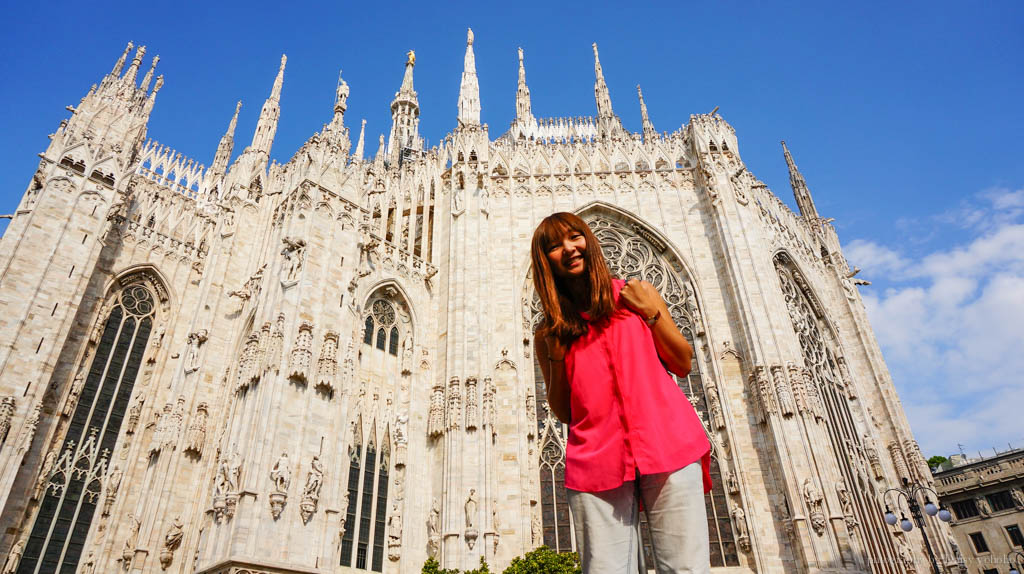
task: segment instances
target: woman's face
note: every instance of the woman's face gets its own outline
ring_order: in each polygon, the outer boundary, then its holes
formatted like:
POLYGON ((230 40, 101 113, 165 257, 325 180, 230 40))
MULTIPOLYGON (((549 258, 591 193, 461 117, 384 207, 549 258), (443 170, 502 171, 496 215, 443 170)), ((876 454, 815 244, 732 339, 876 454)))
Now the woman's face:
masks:
POLYGON ((553 273, 558 277, 570 279, 581 277, 586 272, 584 256, 587 246, 584 234, 568 227, 564 232, 560 241, 553 243, 547 247, 546 255, 553 273))

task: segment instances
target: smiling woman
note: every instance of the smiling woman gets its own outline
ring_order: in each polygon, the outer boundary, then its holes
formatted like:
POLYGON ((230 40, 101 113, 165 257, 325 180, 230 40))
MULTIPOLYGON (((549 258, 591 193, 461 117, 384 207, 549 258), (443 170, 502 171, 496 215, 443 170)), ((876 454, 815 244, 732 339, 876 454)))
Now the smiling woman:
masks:
POLYGON ((692 348, 671 320, 667 306, 653 286, 645 281, 612 279, 595 234, 578 216, 568 213, 557 213, 543 220, 535 232, 531 248, 535 289, 539 293, 546 320, 536 332, 535 349, 547 387, 547 402, 554 415, 569 427, 566 455, 565 485, 585 572, 620 572, 623 556, 627 557, 626 572, 632 572, 643 563, 640 543, 638 503, 645 508, 653 546, 661 550, 653 557, 658 570, 668 572, 710 572, 709 542, 704 493, 711 491, 709 442, 693 406, 662 366, 667 365, 679 378, 687 376, 691 367, 692 348))

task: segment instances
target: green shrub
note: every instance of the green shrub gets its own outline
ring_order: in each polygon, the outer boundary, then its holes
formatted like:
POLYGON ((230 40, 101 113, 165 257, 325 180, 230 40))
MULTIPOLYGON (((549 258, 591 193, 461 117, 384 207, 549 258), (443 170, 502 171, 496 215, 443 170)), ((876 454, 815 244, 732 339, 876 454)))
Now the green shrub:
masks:
POLYGON ((508 568, 504 570, 503 574, 582 574, 581 566, 578 554, 574 553, 557 553, 546 546, 542 546, 521 557, 514 558, 508 568))
MULTIPOLYGON (((581 568, 579 558, 576 553, 558 553, 545 546, 541 546, 522 557, 516 557, 502 574, 581 574, 581 568)), ((436 559, 430 557, 424 564, 421 570, 422 574, 492 574, 485 560, 482 556, 479 568, 463 572, 456 569, 442 569, 436 559)))

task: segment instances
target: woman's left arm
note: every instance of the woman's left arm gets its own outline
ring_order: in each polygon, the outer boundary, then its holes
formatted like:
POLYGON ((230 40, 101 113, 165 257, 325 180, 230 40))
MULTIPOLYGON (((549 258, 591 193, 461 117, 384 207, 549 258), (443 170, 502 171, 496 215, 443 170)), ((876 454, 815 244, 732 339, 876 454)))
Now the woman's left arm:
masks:
POLYGON ((650 327, 659 357, 665 362, 669 370, 680 377, 686 377, 690 372, 693 352, 692 348, 673 322, 667 306, 656 289, 649 282, 631 279, 621 288, 620 297, 624 303, 648 322, 653 321, 650 327))

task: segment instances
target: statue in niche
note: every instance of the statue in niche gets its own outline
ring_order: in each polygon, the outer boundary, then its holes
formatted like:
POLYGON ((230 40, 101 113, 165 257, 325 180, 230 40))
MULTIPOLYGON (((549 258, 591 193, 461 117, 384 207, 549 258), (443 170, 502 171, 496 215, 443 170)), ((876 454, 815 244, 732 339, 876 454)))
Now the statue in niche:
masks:
POLYGON ((739 503, 734 503, 731 513, 738 543, 744 551, 749 551, 750 547, 750 542, 748 532, 748 526, 744 511, 739 503))
POLYGON ((845 481, 840 480, 836 482, 836 490, 847 526, 851 529, 859 525, 854 515, 854 508, 851 494, 846 485, 845 481))
POLYGON ((22 557, 24 550, 24 540, 18 540, 12 547, 4 564, 2 574, 15 574, 16 571, 22 557))
POLYGON ((1021 488, 1013 488, 1010 492, 1015 505, 1019 509, 1024 509, 1024 492, 1022 492, 1021 488))
POLYGON ((165 546, 167 549, 174 550, 179 547, 183 538, 183 524, 179 515, 174 520, 167 532, 165 536, 165 546))
POLYGON ((291 470, 287 453, 284 451, 275 464, 270 474, 270 477, 274 483, 274 488, 276 493, 286 494, 290 485, 291 477, 291 470))
POLYGON ((402 525, 403 519, 397 502, 392 505, 390 514, 387 521, 388 531, 388 537, 389 559, 393 560, 398 560, 400 556, 400 552, 402 532, 402 525))
POLYGON ((126 424, 126 434, 133 434, 136 432, 141 413, 145 400, 145 395, 141 392, 129 410, 128 416, 128 420, 126 424))
POLYGON ((56 450, 50 450, 45 457, 31 498, 34 500, 38 500, 45 494, 46 488, 50 478, 56 458, 56 450))
POLYGON ((76 375, 72 383, 69 394, 65 402, 63 410, 63 415, 69 417, 71 416, 78 401, 85 384, 85 365, 83 364, 76 375))
POLYGON ((992 511, 990 506, 985 496, 979 496, 975 498, 976 503, 979 513, 983 516, 989 516, 992 511))
POLYGON ((125 570, 129 570, 135 553, 136 542, 138 533, 141 526, 141 521, 131 513, 128 516, 131 526, 129 533, 125 540, 122 550, 122 559, 125 570))
POLYGON ((428 552, 429 556, 437 558, 440 546, 440 505, 438 500, 435 496, 433 499, 427 523, 428 531, 428 552))
POLYGON ((205 328, 189 334, 187 341, 187 346, 185 366, 185 373, 189 374, 198 370, 200 366, 199 355, 199 349, 208 339, 208 332, 205 328))
POLYGON ((314 455, 311 461, 309 470, 303 492, 302 500, 300 503, 300 511, 301 517, 304 523, 308 521, 316 511, 320 497, 320 493, 323 481, 323 468, 318 456, 314 455))
POLYGON ((286 245, 280 254, 284 257, 282 268, 282 283, 291 283, 296 282, 301 271, 304 260, 304 252, 306 244, 305 240, 286 237, 281 240, 286 245))
POLYGON ((413 339, 410 334, 403 342, 402 349, 402 374, 411 374, 413 357, 413 339))
POLYGON ((475 489, 471 489, 465 504, 465 510, 466 528, 470 529, 474 528, 476 514, 477 510, 478 502, 475 489))
POLYGON ((101 516, 109 516, 112 505, 116 498, 123 475, 123 471, 116 464, 107 476, 105 485, 106 490, 101 516))
POLYGON ((809 516, 813 528, 819 536, 825 532, 826 521, 823 509, 823 496, 811 478, 806 478, 803 487, 803 493, 809 512, 809 516))

